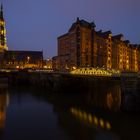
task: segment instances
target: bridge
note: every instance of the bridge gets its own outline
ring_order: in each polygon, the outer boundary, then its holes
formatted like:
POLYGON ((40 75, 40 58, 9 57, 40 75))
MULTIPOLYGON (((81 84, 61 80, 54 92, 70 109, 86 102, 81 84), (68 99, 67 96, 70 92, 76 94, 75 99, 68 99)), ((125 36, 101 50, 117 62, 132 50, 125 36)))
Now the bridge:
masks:
POLYGON ((90 76, 88 75, 93 76, 100 76, 115 77, 120 77, 121 72, 118 70, 111 69, 97 68, 78 68, 80 69, 76 69, 70 72, 70 74, 81 75, 87 75, 90 76))
POLYGON ((70 72, 55 72, 51 70, 34 70, 30 69, 24 70, 15 70, 1 69, 0 72, 0 78, 4 77, 8 77, 8 82, 11 84, 18 84, 22 83, 26 84, 28 83, 32 84, 36 86, 41 86, 54 89, 63 89, 65 86, 65 89, 70 89, 71 87, 76 88, 77 88, 77 91, 82 89, 80 88, 82 87, 86 89, 90 86, 91 86, 95 83, 98 83, 102 85, 116 81, 121 83, 123 92, 124 91, 129 91, 131 90, 132 92, 139 86, 140 82, 140 74, 136 72, 121 72, 117 70, 110 69, 88 68, 78 68, 80 69, 76 69, 70 72))
POLYGON ((98 76, 96 77, 135 77, 140 78, 140 73, 138 72, 122 72, 118 70, 113 69, 97 68, 89 67, 91 68, 86 67, 85 68, 81 68, 75 69, 71 71, 67 72, 55 71, 51 70, 37 69, 38 70, 30 69, 22 69, 24 70, 16 69, 0 69, 0 73, 12 73, 29 72, 30 74, 33 73, 51 74, 66 75, 88 76, 94 77, 98 76))

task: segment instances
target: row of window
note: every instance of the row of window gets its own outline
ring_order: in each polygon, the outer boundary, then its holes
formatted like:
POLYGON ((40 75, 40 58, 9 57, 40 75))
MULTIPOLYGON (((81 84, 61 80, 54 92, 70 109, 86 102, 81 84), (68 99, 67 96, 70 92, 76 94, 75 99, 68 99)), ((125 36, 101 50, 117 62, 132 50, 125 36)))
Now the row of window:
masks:
MULTIPOLYGON (((19 65, 29 64, 27 63, 29 62, 6 62, 6 64, 11 65, 15 64, 14 65, 20 64, 19 65)), ((28 63, 31 64, 35 64, 40 62, 31 62, 33 63, 28 63)))

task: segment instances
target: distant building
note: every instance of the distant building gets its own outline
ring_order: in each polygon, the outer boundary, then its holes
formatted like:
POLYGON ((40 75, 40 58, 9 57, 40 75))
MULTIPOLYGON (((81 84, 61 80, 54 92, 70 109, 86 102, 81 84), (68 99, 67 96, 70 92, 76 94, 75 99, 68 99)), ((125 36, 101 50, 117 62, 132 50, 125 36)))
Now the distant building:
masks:
POLYGON ((43 67, 43 52, 41 51, 7 51, 4 53, 3 62, 3 68, 9 68, 13 69, 20 68, 18 69, 30 68, 34 68, 39 69, 43 67))
POLYGON ((58 56, 54 56, 52 59, 52 69, 55 71, 59 71, 60 66, 59 65, 59 58, 58 60, 59 57, 58 56))
POLYGON ((136 45, 130 44, 130 42, 124 39, 123 35, 121 34, 114 36, 112 35, 111 31, 104 32, 100 31, 96 31, 95 28, 96 27, 94 23, 90 23, 84 20, 80 20, 78 17, 75 23, 74 22, 67 33, 59 37, 58 38, 58 53, 57 60, 57 66, 58 70, 63 71, 68 71, 72 70, 76 68, 87 67, 96 67, 110 69, 114 69, 122 71, 136 71, 140 70, 140 45, 136 45))
POLYGON ((43 68, 48 70, 52 70, 52 59, 51 59, 47 58, 49 59, 43 60, 43 68))

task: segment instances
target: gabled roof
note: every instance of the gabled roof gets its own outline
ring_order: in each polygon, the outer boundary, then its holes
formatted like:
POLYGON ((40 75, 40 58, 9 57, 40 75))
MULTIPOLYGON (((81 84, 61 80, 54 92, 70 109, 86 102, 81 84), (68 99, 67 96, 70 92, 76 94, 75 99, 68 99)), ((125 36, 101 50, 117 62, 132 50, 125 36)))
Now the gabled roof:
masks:
POLYGON ((125 40, 124 43, 129 44, 131 42, 129 40, 125 40))
POLYGON ((73 23, 69 30, 69 32, 75 29, 76 25, 80 25, 80 26, 88 28, 92 28, 96 27, 95 23, 93 22, 90 23, 85 20, 82 19, 81 21, 78 17, 77 20, 75 23, 73 23))
POLYGON ((123 36, 123 34, 119 34, 112 37, 114 39, 121 40, 123 36))
POLYGON ((67 33, 63 35, 62 35, 57 38, 58 39, 62 38, 68 35, 68 33, 67 33))
POLYGON ((134 48, 138 48, 140 45, 138 44, 130 44, 130 46, 134 48))
POLYGON ((102 32, 102 30, 100 30, 96 32, 97 34, 98 35, 105 38, 108 38, 111 33, 112 35, 112 32, 110 30, 105 32, 102 32))

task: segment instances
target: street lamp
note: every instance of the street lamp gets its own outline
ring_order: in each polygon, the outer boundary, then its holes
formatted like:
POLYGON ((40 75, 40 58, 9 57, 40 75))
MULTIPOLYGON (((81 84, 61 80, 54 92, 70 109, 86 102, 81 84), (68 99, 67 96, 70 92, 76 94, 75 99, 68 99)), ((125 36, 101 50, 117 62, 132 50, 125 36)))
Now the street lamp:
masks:
POLYGON ((27 56, 27 63, 29 63, 30 58, 31 57, 27 56))

